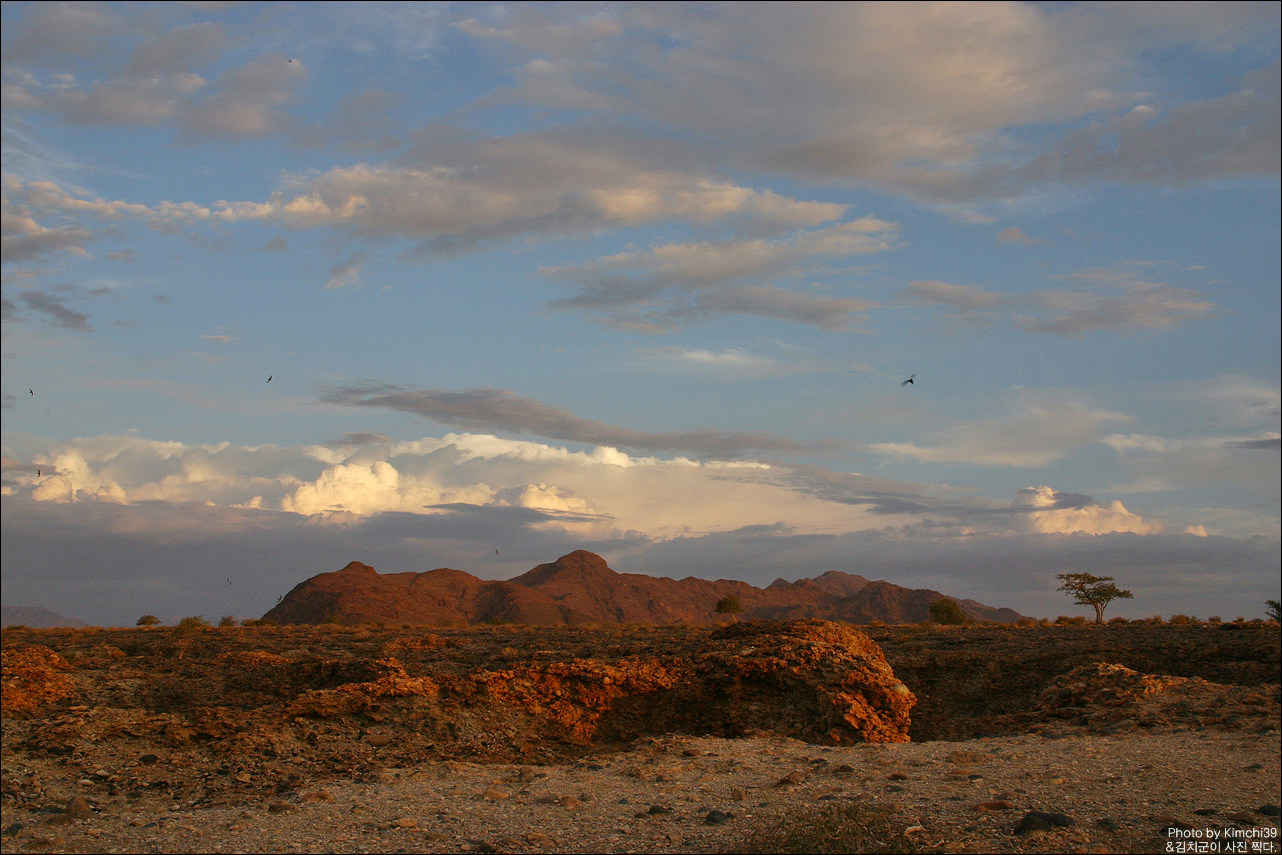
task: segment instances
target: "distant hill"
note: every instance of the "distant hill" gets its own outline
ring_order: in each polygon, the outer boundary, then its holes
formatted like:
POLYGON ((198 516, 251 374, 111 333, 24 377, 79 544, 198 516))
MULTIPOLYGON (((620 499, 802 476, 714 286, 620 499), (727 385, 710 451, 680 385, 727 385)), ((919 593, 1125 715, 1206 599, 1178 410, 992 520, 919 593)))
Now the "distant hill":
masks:
POLYGON ((0 610, 0 626, 24 626, 32 628, 53 628, 57 627, 76 628, 83 628, 89 626, 85 622, 57 614, 43 607, 13 606, 2 606, 0 610))
MULTIPOLYGON (((779 619, 816 618, 865 624, 877 619, 889 623, 914 623, 928 619, 930 604, 947 596, 928 589, 911 589, 833 570, 816 578, 789 582, 780 579, 763 589, 738 580, 676 579, 613 571, 601 556, 581 549, 506 581, 485 581, 462 571, 444 568, 418 573, 379 574, 375 569, 355 560, 340 570, 316 575, 297 585, 263 618, 284 624, 313 624, 336 620, 345 624, 374 622, 437 626, 498 622, 538 625, 712 623, 727 620, 714 611, 718 600, 735 595, 744 609, 742 618, 779 619)), ((952 597, 972 620, 1012 623, 1023 617, 1012 609, 991 607, 972 600, 952 597)))

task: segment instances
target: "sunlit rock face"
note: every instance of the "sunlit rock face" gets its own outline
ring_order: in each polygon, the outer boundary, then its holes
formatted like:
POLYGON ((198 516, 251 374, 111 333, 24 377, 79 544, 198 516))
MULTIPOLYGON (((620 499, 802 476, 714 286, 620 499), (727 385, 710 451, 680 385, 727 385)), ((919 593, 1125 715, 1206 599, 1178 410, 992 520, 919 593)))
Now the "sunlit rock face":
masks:
POLYGON ((289 717, 340 718, 405 698, 419 699, 412 705, 430 721, 449 722, 456 731, 462 722, 515 720, 542 737, 582 744, 627 742, 639 737, 674 732, 731 737, 771 734, 822 744, 907 742, 914 695, 893 673, 876 642, 849 626, 816 620, 739 622, 709 632, 684 649, 634 647, 635 653, 621 656, 581 657, 543 664, 515 663, 463 671, 416 666, 413 651, 375 661, 363 680, 305 693, 290 706, 289 717))

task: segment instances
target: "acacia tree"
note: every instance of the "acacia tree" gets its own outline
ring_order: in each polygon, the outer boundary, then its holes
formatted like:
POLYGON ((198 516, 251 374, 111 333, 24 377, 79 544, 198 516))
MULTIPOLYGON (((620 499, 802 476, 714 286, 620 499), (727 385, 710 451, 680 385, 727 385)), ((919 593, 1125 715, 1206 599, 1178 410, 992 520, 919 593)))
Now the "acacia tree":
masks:
POLYGON ((733 621, 737 622, 737 614, 743 613, 744 609, 738 597, 734 595, 729 595, 718 601, 715 606, 715 610, 717 614, 729 614, 733 621))
POLYGON ((956 601, 949 598, 944 598, 929 604, 929 616, 933 622, 943 625, 964 625, 969 623, 969 618, 956 601))
POLYGON ((1104 624, 1103 614, 1107 605, 1115 599, 1130 599, 1134 597, 1130 591, 1121 589, 1113 584, 1113 577, 1102 577, 1087 573, 1056 574, 1061 581, 1060 590, 1072 595, 1076 604, 1093 606, 1095 613, 1095 624, 1104 624))

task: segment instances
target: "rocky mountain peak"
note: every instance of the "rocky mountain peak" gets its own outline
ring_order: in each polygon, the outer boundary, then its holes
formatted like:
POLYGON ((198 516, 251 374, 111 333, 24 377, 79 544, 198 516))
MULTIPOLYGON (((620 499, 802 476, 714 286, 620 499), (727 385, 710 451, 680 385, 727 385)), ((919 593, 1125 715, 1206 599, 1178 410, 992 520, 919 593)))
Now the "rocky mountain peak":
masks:
MULTIPOLYGON (((486 581, 463 571, 441 568, 424 572, 380 574, 373 568, 355 560, 339 571, 319 574, 295 586, 264 618, 289 625, 330 621, 439 626, 499 622, 533 625, 714 624, 725 622, 715 605, 731 594, 741 601, 744 620, 817 618, 855 623, 910 623, 929 619, 929 605, 945 595, 933 590, 911 589, 838 571, 791 583, 780 580, 763 589, 734 579, 672 578, 612 570, 601 555, 578 549, 506 581, 486 581)), ((1014 611, 953 597, 972 620, 1013 623, 1023 616, 1014 611)))

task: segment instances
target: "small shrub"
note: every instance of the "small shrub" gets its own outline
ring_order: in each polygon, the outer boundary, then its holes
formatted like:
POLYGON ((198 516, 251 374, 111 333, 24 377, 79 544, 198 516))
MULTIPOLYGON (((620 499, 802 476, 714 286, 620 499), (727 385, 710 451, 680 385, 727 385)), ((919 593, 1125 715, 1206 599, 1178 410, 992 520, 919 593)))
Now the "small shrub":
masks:
POLYGON ((1108 621, 1109 624, 1116 625, 1124 625, 1129 623, 1128 619, 1119 616, 1113 618, 1108 621))
POLYGON ((183 659, 191 643, 209 627, 209 623, 201 616, 190 616, 182 618, 171 632, 178 654, 177 659, 183 659))
POLYGON ((1197 617, 1178 614, 1180 615, 1173 615, 1168 619, 1168 624, 1178 626, 1186 626, 1198 623, 1197 622, 1197 617))
POLYGON ((201 616, 189 616, 181 619, 175 627, 174 632, 175 635, 185 635, 197 632, 205 628, 209 627, 209 623, 201 616))
POLYGON ((234 616, 228 615, 224 615, 219 622, 219 627, 233 627, 237 625, 237 622, 234 616))
POLYGON ((1027 628, 1034 627, 1040 625, 1037 619, 1026 617, 1022 617, 1016 623, 1016 627, 1027 628))
POLYGON ((161 623, 160 619, 156 615, 147 614, 147 615, 140 616, 136 622, 136 626, 142 627, 155 626, 161 623))

